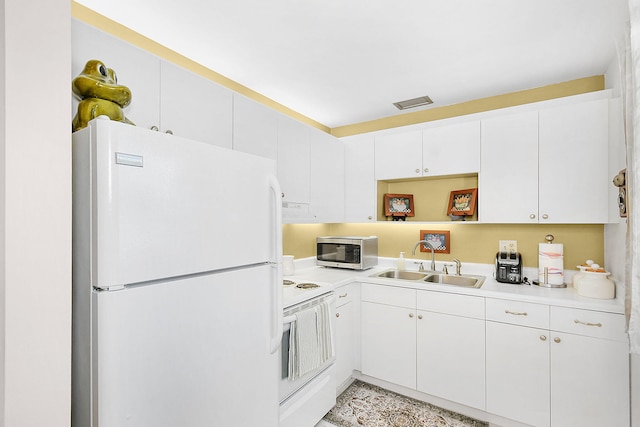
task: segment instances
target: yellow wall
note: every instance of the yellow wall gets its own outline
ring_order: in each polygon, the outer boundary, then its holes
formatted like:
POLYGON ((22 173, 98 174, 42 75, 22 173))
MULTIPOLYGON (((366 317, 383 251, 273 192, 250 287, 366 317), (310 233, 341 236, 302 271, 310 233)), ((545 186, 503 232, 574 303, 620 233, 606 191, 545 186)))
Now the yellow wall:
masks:
MULTIPOLYGON (((414 245, 420 238, 420 230, 450 230, 451 254, 436 254, 436 260, 449 261, 457 258, 464 262, 492 264, 499 247, 499 240, 517 240, 518 251, 522 253, 524 265, 528 267, 537 267, 538 259, 538 243, 545 242, 544 237, 548 234, 554 235, 556 243, 563 243, 565 256, 564 264, 566 269, 575 269, 587 259, 592 259, 602 265, 604 261, 604 225, 541 225, 458 223, 416 223, 385 222, 381 223, 351 224, 289 225, 283 226, 284 252, 299 258, 316 256, 315 237, 325 235, 355 235, 362 236, 377 235, 379 240, 379 255, 386 257, 397 257, 402 250, 409 258, 413 258, 410 254, 414 245)), ((421 259, 430 259, 431 254, 418 251, 414 257, 421 259)))

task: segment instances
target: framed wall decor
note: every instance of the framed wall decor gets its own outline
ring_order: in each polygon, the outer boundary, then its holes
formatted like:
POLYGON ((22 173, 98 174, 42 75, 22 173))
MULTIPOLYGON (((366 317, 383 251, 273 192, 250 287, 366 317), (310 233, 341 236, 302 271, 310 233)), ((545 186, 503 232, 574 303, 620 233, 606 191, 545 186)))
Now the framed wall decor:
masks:
POLYGON ((463 190, 451 191, 448 206, 448 213, 457 216, 471 216, 475 214, 477 199, 477 188, 463 190))
MULTIPOLYGON (((424 240, 432 244, 434 248, 434 253, 442 253, 449 254, 451 246, 450 235, 450 230, 420 230, 420 240, 424 240)), ((420 252, 431 252, 431 249, 427 247, 424 243, 420 245, 420 252)))
POLYGON ((412 194, 398 194, 386 193, 384 196, 384 200, 385 216, 391 216, 395 220, 400 219, 404 220, 405 217, 411 217, 415 216, 414 202, 412 194))

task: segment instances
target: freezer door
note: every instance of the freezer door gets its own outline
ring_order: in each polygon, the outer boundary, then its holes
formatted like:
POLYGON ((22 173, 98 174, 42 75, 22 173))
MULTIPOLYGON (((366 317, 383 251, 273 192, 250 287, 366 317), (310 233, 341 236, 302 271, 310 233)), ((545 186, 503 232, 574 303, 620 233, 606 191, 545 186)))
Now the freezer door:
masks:
POLYGON ((91 266, 91 286, 103 288, 265 262, 279 262, 281 257, 281 194, 275 175, 275 163, 271 160, 112 121, 96 119, 90 123, 89 128, 74 135, 74 221, 79 224, 73 231, 81 234, 78 240, 88 249, 80 254, 91 266))
POLYGON ((252 268, 115 291, 94 292, 94 339, 93 348, 94 382, 93 427, 154 427, 247 426, 276 427, 278 423, 278 356, 269 349, 271 291, 268 277, 273 275, 273 266, 252 268))

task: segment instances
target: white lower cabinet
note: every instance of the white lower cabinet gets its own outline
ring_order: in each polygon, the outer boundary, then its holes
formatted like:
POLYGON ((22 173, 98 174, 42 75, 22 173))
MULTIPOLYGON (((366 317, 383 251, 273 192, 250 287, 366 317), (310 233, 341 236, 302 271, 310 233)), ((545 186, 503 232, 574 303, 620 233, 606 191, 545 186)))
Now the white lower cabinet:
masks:
POLYGON ((511 301, 487 299, 486 350, 487 412, 535 426, 563 427, 568 426, 629 426, 629 370, 628 345, 624 332, 624 315, 511 301))
POLYGON ((361 365, 361 373, 412 389, 416 389, 416 316, 415 312, 416 290, 389 286, 382 286, 363 283, 361 291, 362 298, 361 311, 361 350, 362 354, 361 365))
POLYGON ((336 383, 338 388, 351 378, 353 371, 356 367, 357 343, 358 332, 357 325, 357 307, 359 303, 358 294, 358 283, 353 283, 336 290, 335 335, 335 349, 336 359, 335 363, 336 383))
POLYGON ((485 410, 485 337, 484 298, 435 292, 417 291, 417 390, 423 392, 472 407, 485 410))

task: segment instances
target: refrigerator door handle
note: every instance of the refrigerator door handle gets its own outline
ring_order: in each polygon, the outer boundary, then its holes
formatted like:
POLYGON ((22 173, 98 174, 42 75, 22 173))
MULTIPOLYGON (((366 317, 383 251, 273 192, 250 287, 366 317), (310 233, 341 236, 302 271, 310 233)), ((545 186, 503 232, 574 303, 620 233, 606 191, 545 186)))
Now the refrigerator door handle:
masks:
POLYGON ((273 221, 274 239, 274 248, 272 270, 273 271, 272 280, 273 291, 271 292, 272 298, 271 311, 271 333, 269 347, 271 355, 279 349, 281 343, 283 331, 283 292, 282 269, 282 215, 281 190, 278 181, 273 175, 269 175, 269 186, 272 194, 274 205, 274 217, 273 221))

